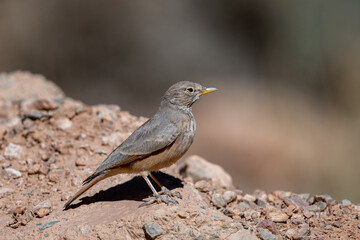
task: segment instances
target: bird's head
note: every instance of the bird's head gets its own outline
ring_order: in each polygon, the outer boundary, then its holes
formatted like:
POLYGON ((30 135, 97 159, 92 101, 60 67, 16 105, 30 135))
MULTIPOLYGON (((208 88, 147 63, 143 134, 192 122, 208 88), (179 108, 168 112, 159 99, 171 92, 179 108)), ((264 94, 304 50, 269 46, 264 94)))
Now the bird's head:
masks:
POLYGON ((200 98, 200 96, 217 90, 216 88, 204 87, 199 84, 191 82, 186 81, 182 81, 175 84, 170 87, 166 92, 163 98, 164 99, 175 105, 183 106, 187 107, 191 107, 192 104, 200 98))

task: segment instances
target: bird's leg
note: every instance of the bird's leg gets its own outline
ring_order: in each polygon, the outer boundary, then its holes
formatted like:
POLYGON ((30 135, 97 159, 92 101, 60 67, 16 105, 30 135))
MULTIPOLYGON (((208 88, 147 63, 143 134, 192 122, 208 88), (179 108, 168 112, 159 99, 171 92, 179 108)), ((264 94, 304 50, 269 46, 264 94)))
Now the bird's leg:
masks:
POLYGON ((177 197, 181 199, 182 199, 182 194, 181 196, 180 192, 176 191, 171 191, 164 186, 150 173, 149 174, 149 175, 156 183, 161 189, 162 190, 157 193, 162 194, 163 194, 167 195, 171 197, 177 197))
POLYGON ((161 196, 156 190, 153 186, 148 178, 148 173, 144 172, 140 174, 142 175, 142 176, 152 191, 154 196, 154 199, 152 199, 149 201, 143 203, 138 207, 146 206, 144 205, 149 205, 155 202, 156 200, 158 203, 165 202, 167 205, 172 204, 178 204, 178 202, 174 199, 170 198, 167 196, 161 196))

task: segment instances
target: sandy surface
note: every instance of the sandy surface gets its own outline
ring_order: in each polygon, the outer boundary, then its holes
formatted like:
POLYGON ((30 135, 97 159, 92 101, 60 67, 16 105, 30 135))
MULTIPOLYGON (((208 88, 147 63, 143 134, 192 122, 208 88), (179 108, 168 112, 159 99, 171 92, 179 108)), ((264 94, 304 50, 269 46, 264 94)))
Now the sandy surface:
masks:
POLYGON ((329 196, 321 195, 298 194, 282 191, 245 193, 231 185, 231 177, 218 166, 213 165, 196 156, 191 157, 180 165, 175 165, 156 174, 159 180, 170 189, 180 192, 183 199, 176 198, 180 204, 168 206, 163 203, 139 208, 139 204, 150 197, 151 192, 142 178, 132 175, 120 175, 104 180, 88 191, 67 210, 63 211, 63 205, 68 198, 79 189, 83 180, 95 170, 108 154, 146 120, 133 116, 116 105, 105 105, 87 106, 80 102, 67 98, 57 86, 40 76, 21 72, 0 75, 0 162, 1 166, 0 187, 0 239, 142 239, 146 238, 167 239, 360 239, 360 207, 346 201, 338 203, 329 196), (153 229, 143 227, 155 225, 153 229))

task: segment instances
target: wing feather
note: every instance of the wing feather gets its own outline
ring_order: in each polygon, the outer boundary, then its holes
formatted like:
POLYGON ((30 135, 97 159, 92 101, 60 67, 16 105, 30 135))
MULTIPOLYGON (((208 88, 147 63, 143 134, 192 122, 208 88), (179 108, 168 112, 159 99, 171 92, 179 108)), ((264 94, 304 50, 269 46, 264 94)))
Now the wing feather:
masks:
POLYGON ((157 115, 153 116, 155 117, 146 122, 136 130, 119 146, 110 154, 96 170, 93 175, 96 175, 105 170, 127 164, 135 160, 143 158, 152 153, 160 150, 171 144, 175 141, 179 134, 179 130, 177 126, 174 122, 164 119, 161 121, 157 120, 157 115))

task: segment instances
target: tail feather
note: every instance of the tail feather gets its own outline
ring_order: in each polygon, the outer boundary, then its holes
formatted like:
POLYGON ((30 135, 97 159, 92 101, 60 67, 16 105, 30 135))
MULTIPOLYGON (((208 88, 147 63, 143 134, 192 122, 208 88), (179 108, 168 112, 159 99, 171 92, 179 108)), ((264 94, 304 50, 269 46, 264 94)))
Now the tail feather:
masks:
POLYGON ((103 172, 97 173, 96 172, 94 173, 87 178, 83 181, 82 185, 85 185, 92 181, 93 179, 102 174, 103 174, 103 172))
POLYGON ((94 177, 94 174, 87 178, 83 183, 83 187, 72 197, 68 200, 64 206, 64 209, 67 209, 74 200, 75 200, 86 191, 96 184, 98 182, 110 176, 106 173, 101 173, 103 174, 96 174, 94 177))

